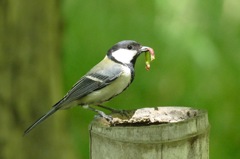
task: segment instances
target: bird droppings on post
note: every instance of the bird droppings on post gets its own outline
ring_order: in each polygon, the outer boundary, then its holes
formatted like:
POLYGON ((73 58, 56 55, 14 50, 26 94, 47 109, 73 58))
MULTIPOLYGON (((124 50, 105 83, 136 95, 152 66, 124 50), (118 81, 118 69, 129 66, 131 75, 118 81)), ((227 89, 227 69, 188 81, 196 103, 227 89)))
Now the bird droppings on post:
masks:
POLYGON ((168 123, 173 123, 183 121, 190 118, 194 117, 198 115, 198 110, 190 108, 184 107, 179 107, 179 109, 176 107, 157 107, 153 108, 145 108, 134 110, 126 110, 122 111, 125 113, 117 113, 109 114, 112 116, 112 120, 113 121, 109 122, 103 118, 99 118, 98 120, 100 120, 102 124, 110 126, 141 126, 152 125, 168 123))

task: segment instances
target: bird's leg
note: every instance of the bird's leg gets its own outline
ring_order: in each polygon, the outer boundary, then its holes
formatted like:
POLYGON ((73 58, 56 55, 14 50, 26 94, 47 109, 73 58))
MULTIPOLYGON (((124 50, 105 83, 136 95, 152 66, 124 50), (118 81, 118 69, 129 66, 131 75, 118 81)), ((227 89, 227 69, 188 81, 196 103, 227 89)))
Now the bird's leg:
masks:
POLYGON ((111 122, 112 121, 112 117, 108 115, 107 115, 102 111, 96 109, 87 105, 86 105, 84 106, 83 107, 83 108, 93 111, 97 113, 102 117, 106 119, 111 122))
POLYGON ((113 113, 118 113, 127 117, 129 117, 129 116, 126 110, 120 110, 112 108, 106 106, 100 105, 95 105, 104 109, 106 109, 112 112, 113 113))
POLYGON ((113 112, 119 112, 120 110, 115 109, 102 105, 95 105, 97 106, 110 111, 113 112))

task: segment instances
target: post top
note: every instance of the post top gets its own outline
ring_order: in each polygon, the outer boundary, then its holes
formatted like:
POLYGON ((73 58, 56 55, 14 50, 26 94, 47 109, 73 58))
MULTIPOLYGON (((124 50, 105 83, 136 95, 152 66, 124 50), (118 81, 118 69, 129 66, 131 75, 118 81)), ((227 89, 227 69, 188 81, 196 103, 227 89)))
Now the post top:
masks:
POLYGON ((189 136, 195 136, 208 131, 209 125, 208 120, 207 111, 196 109, 189 107, 169 107, 165 107, 143 108, 135 110, 131 110, 127 111, 129 117, 127 117, 117 113, 115 114, 109 114, 114 118, 111 124, 103 118, 95 118, 92 122, 89 128, 91 132, 100 135, 114 139, 123 141, 126 140, 138 143, 147 142, 167 142, 175 140, 175 139, 180 140, 189 136))

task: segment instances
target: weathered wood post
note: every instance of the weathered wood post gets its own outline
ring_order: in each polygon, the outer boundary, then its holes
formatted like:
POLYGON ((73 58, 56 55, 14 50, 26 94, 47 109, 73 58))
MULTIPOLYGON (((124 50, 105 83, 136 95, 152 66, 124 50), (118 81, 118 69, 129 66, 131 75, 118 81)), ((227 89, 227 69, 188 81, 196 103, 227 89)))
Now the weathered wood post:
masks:
POLYGON ((209 129, 208 116, 206 111, 193 109, 186 107, 158 107, 156 108, 146 108, 126 112, 132 115, 127 119, 123 119, 116 116, 116 114, 112 114, 113 118, 113 123, 111 124, 102 118, 97 118, 93 120, 89 128, 90 134, 90 158, 93 159, 209 159, 209 129))

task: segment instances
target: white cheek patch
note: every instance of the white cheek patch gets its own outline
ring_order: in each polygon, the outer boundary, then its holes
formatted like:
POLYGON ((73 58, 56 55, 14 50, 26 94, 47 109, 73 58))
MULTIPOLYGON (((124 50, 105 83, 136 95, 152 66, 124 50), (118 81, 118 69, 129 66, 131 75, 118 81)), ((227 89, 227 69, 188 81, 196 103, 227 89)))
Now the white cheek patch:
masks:
POLYGON ((138 51, 134 50, 120 49, 112 53, 112 56, 118 61, 122 63, 130 63, 130 62, 134 57, 137 53, 137 52, 138 51))

